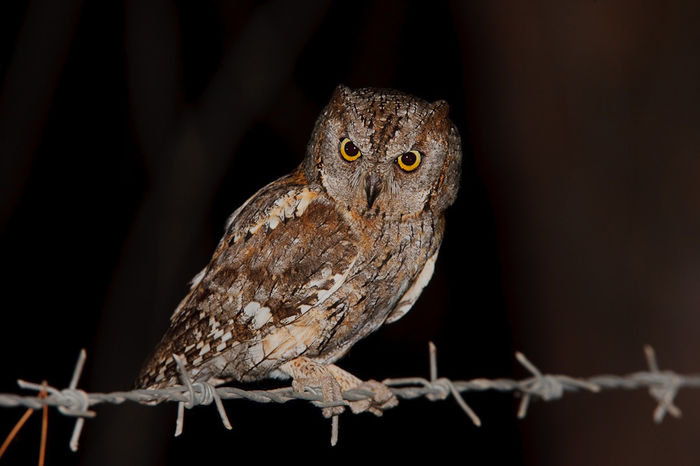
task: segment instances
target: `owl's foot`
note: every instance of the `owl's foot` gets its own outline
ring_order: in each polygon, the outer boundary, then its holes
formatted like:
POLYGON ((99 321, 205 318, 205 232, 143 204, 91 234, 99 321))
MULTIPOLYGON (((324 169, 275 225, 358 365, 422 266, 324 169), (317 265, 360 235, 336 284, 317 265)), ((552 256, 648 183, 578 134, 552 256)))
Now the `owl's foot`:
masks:
MULTIPOLYGON (((323 365, 305 357, 299 357, 280 366, 281 370, 289 375, 293 378, 292 386, 295 391, 302 392, 309 388, 313 389, 320 388, 324 402, 333 402, 344 403, 340 384, 329 370, 329 366, 323 365)), ((344 406, 323 407, 322 411, 323 415, 326 419, 344 412, 344 406)))
POLYGON ((353 388, 369 391, 373 393, 373 397, 363 400, 349 402, 352 413, 358 413, 368 411, 377 416, 382 416, 384 411, 398 405, 398 400, 387 385, 375 380, 368 380, 353 388))
POLYGON ((354 389, 359 389, 369 391, 373 393, 373 397, 361 400, 348 402, 352 412, 356 414, 368 411, 378 416, 382 415, 384 410, 392 408, 398 405, 398 400, 387 385, 374 380, 363 381, 346 371, 332 364, 327 366, 329 371, 337 381, 343 391, 354 389))

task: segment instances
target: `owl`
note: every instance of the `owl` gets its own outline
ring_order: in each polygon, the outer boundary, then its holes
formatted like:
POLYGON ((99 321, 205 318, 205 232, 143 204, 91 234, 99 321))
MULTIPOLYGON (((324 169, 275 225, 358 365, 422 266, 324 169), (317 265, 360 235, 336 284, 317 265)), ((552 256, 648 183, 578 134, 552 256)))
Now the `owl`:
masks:
MULTIPOLYGON (((365 388, 375 394, 372 399, 347 403, 354 412, 368 411, 378 414, 397 403, 387 387, 375 381, 363 381, 334 365, 353 345, 386 323, 395 322, 409 311, 432 276, 445 228, 445 211, 454 201, 458 190, 462 148, 457 130, 448 117, 448 104, 442 101, 431 103, 395 90, 371 88, 355 89, 339 86, 316 122, 303 160, 297 169, 260 189, 229 217, 224 234, 207 266, 192 280, 190 290, 171 316, 168 330, 141 371, 136 384, 142 388, 160 388, 178 383, 178 372, 172 355, 182 355, 191 379, 216 385, 229 381, 252 381, 268 378, 291 378, 294 390, 318 389, 326 401, 341 402, 344 389, 365 388)), ((325 417, 341 413, 343 405, 323 409, 325 417)))

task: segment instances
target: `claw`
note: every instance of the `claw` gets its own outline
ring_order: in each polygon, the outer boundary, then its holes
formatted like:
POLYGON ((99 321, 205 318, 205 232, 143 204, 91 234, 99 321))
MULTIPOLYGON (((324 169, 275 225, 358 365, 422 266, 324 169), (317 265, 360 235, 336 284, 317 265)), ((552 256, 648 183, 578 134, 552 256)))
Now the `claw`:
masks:
POLYGON ((348 402, 353 413, 357 414, 363 412, 368 411, 377 416, 382 416, 384 411, 398 405, 398 400, 388 386, 375 380, 368 380, 353 388, 370 391, 375 395, 371 398, 348 402))
POLYGON ((349 401, 348 403, 353 413, 357 414, 363 412, 368 411, 378 416, 382 415, 384 410, 389 409, 398 405, 398 400, 394 395, 390 388, 384 384, 375 380, 363 381, 350 373, 332 364, 327 366, 330 372, 338 382, 343 391, 358 389, 365 390, 371 392, 374 396, 370 398, 354 401, 349 401))
MULTIPOLYGON (((292 386, 295 391, 299 392, 303 392, 309 389, 320 389, 323 398, 323 402, 340 403, 345 403, 342 396, 342 391, 340 385, 326 366, 305 357, 299 357, 280 366, 281 370, 290 375, 293 379, 292 386)), ((330 418, 342 413, 345 407, 342 405, 322 408, 323 417, 330 418)))

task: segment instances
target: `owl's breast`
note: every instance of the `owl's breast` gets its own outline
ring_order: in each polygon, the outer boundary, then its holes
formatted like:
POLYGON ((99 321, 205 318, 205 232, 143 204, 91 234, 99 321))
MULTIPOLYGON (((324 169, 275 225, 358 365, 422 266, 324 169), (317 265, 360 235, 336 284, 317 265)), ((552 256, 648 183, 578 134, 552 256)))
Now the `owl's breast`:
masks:
POLYGON ((320 317, 327 328, 315 346, 316 358, 324 362, 333 362, 342 356, 356 342, 380 327, 397 307, 402 298, 417 280, 429 260, 435 256, 441 244, 444 228, 444 220, 427 212, 423 215, 406 221, 386 222, 382 225, 365 228, 359 236, 358 257, 345 282, 329 301, 327 308, 320 317))

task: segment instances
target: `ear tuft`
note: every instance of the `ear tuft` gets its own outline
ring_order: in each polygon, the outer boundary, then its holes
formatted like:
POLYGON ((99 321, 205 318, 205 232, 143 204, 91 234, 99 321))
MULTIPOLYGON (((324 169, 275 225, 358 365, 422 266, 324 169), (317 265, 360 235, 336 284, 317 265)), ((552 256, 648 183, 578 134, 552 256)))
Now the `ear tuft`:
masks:
POLYGON ((449 111, 449 104, 444 100, 439 100, 431 104, 434 117, 438 119, 444 119, 448 117, 449 111))
POLYGON ((345 101, 348 97, 351 92, 352 92, 350 88, 344 85, 340 84, 334 89, 331 99, 331 102, 335 103, 345 101))

